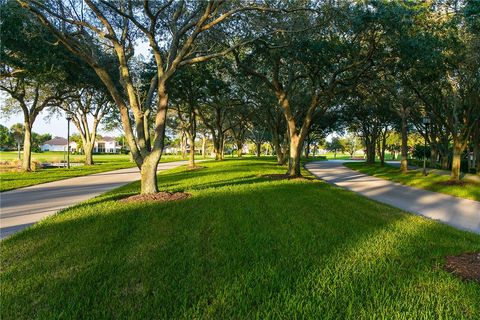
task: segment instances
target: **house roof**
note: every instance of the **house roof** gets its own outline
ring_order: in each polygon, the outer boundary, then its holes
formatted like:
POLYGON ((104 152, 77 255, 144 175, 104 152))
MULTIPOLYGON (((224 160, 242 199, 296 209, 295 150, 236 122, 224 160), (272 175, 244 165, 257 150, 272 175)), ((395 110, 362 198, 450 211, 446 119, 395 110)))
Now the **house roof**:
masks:
POLYGON ((53 145, 66 146, 67 144, 67 139, 66 139, 62 137, 55 137, 52 139, 44 142, 44 144, 53 145))
POLYGON ((99 139, 99 141, 103 141, 108 142, 115 141, 115 138, 113 137, 106 136, 101 139, 99 139))

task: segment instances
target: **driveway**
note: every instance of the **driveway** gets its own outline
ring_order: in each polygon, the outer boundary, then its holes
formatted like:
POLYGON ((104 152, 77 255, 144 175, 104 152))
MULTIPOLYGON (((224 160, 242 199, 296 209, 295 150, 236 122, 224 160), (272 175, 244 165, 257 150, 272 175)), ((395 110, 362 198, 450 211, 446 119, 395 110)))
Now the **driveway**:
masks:
POLYGON ((329 161, 311 162, 306 164, 304 167, 317 177, 327 182, 358 193, 375 200, 401 209, 416 214, 445 223, 460 229, 480 233, 480 202, 472 200, 463 199, 443 194, 411 187, 383 179, 370 176, 350 169, 344 166, 345 160, 338 161, 329 161))
MULTIPOLYGON (((56 181, 37 185, 0 193, 0 238, 4 238, 29 226, 48 216, 56 213, 61 209, 74 205, 126 184, 136 181, 140 179, 140 172, 138 168, 133 168, 123 169, 56 181)), ((174 162, 159 163, 158 170, 162 171, 174 168, 183 165, 188 164, 188 161, 178 161, 174 162)))

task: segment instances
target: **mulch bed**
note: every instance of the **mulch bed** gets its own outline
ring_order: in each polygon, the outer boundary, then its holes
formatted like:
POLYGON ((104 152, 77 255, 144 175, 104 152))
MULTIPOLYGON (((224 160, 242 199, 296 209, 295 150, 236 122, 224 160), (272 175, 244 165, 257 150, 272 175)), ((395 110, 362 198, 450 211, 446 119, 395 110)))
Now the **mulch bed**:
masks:
POLYGON ((297 179, 306 180, 315 180, 314 178, 310 177, 292 177, 286 174, 264 174, 266 175, 261 175, 262 178, 265 178, 273 180, 293 180, 297 179))
POLYGON ((197 165, 194 167, 187 166, 187 169, 185 170, 191 171, 198 170, 206 168, 205 166, 197 166, 197 165))
POLYGON ((446 181, 436 182, 441 185, 452 186, 464 186, 471 183, 462 180, 458 181, 452 180, 448 180, 446 181))
POLYGON ((149 201, 164 202, 182 200, 191 197, 191 194, 182 192, 177 192, 173 193, 167 192, 157 192, 159 193, 141 195, 143 194, 134 195, 120 200, 119 201, 123 203, 136 202, 142 202, 149 201))
POLYGON ((450 272, 466 280, 471 280, 476 281, 480 283, 480 253, 466 253, 456 256, 450 256, 446 257, 446 262, 445 269, 450 272))

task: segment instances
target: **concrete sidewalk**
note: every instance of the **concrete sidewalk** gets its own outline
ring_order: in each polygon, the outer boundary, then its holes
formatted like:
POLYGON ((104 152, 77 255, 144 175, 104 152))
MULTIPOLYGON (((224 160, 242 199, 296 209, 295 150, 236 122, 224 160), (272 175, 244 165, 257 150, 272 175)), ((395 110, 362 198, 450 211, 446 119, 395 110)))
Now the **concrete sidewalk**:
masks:
POLYGON ((345 160, 338 161, 329 161, 311 162, 306 164, 304 167, 317 177, 329 183, 342 187, 383 203, 399 208, 403 210, 437 220, 463 230, 471 231, 476 233, 480 233, 480 202, 455 197, 443 194, 410 187, 401 184, 367 175, 350 169, 344 166, 345 160))
MULTIPOLYGON (((475 182, 476 183, 480 183, 480 176, 475 174, 471 174, 462 172, 460 176, 461 179, 467 181, 475 182)), ((440 169, 427 168, 427 172, 428 174, 432 174, 446 176, 451 176, 451 171, 444 170, 440 169)), ((398 161, 386 161, 386 163, 397 168, 400 168, 400 162, 398 161)), ((408 169, 412 171, 422 171, 423 169, 422 167, 412 166, 408 166, 408 169)))
MULTIPOLYGON (((0 238, 4 238, 29 226, 47 216, 51 215, 64 208, 69 207, 97 196, 108 191, 140 179, 140 173, 138 168, 134 167, 73 178, 51 182, 0 193, 0 238)), ((183 165, 188 164, 188 161, 178 161, 174 162, 159 163, 158 170, 161 171, 171 169, 183 165)))

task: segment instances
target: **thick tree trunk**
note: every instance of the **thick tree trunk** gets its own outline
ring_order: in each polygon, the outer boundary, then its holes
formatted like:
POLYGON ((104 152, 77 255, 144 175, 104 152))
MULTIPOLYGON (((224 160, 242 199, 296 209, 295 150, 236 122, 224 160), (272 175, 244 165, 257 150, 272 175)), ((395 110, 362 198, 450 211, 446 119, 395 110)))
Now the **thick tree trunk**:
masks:
POLYGON ((214 142, 214 146, 215 160, 222 160, 221 148, 218 144, 214 142))
POLYGON ((300 164, 300 160, 301 152, 303 141, 302 142, 300 136, 296 135, 292 135, 290 138, 290 146, 289 159, 287 175, 291 177, 300 177, 301 175, 300 164))
POLYGON ((401 144, 401 163, 400 168, 402 173, 407 173, 408 171, 408 138, 407 125, 407 121, 405 117, 402 117, 401 136, 402 143, 401 144))
POLYGON ((256 154, 257 158, 260 158, 261 154, 261 142, 257 142, 256 145, 256 154))
POLYGON ((31 127, 29 123, 25 122, 24 127, 24 134, 23 153, 22 170, 25 171, 31 171, 31 127))
POLYGON ((374 143, 370 143, 367 147, 367 163, 372 164, 376 163, 375 162, 376 154, 376 150, 375 145, 374 143))
POLYGON ((449 168, 449 159, 448 154, 442 154, 441 157, 441 168, 445 170, 448 170, 449 168))
POLYGON ((160 159, 161 153, 159 152, 155 152, 146 157, 140 168, 141 172, 141 194, 149 194, 158 192, 157 181, 157 166, 160 159))
POLYGON ((85 158, 85 165, 92 165, 94 164, 93 157, 93 149, 94 145, 92 144, 85 144, 85 142, 83 148, 84 146, 85 158))
POLYGON ((431 150, 430 165, 431 168, 436 168, 437 159, 438 155, 437 149, 435 147, 431 146, 431 150))
POLYGON ((454 140, 453 151, 452 168, 451 175, 451 179, 457 181, 460 179, 461 156, 465 147, 458 141, 454 140))
POLYGON ((240 159, 242 157, 243 151, 242 153, 243 144, 242 142, 238 142, 236 143, 237 147, 237 155, 240 159))
POLYGON ((272 140, 273 147, 276 155, 278 165, 283 165, 285 161, 284 160, 284 153, 283 153, 281 145, 277 135, 273 135, 272 140))
POLYGON ((374 164, 375 162, 375 156, 376 154, 375 149, 376 151, 375 141, 371 141, 374 139, 365 139, 365 144, 367 156, 366 163, 370 164, 374 164))
POLYGON ((215 160, 223 160, 223 138, 217 137, 213 137, 213 144, 215 156, 215 160))

